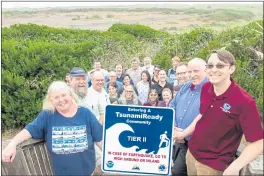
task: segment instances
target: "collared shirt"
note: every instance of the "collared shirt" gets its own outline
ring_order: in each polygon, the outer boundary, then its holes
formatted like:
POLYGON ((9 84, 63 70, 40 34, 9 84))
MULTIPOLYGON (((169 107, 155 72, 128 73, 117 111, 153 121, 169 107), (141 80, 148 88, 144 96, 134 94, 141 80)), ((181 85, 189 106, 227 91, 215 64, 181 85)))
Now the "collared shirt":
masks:
POLYGON ((151 88, 156 89, 159 96, 159 101, 162 101, 163 100, 162 95, 162 90, 165 88, 169 88, 173 94, 173 85, 169 83, 166 81, 166 83, 164 87, 161 87, 159 84, 159 82, 155 84, 152 85, 151 88))
POLYGON ((263 130, 261 125, 261 121, 256 104, 252 96, 250 95, 236 84, 232 78, 231 80, 231 84, 227 90, 222 95, 216 96, 213 89, 213 85, 209 82, 204 85, 201 92, 200 109, 201 118, 197 123, 191 139, 189 142, 189 149, 196 160, 208 166, 217 170, 223 171, 233 162, 235 155, 243 134, 248 142, 254 142, 263 138, 263 130))
MULTIPOLYGON (((175 112, 175 122, 174 126, 175 126, 182 129, 186 129, 192 122, 197 116, 199 114, 200 100, 201 89, 204 83, 208 82, 208 78, 205 78, 199 85, 195 86, 190 82, 185 83, 181 88, 170 104, 169 107, 170 107, 174 108, 175 112)), ((191 136, 187 136, 185 140, 189 140, 191 136)))

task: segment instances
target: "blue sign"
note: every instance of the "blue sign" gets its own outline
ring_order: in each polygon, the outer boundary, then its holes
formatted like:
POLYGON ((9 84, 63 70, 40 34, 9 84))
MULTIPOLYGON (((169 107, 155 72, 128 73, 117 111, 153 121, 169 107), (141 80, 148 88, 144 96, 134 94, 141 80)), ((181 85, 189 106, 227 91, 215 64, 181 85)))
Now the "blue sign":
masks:
POLYGON ((144 106, 109 105, 108 105, 106 107, 103 141, 103 149, 102 168, 103 172, 132 173, 141 174, 170 175, 172 146, 172 137, 174 122, 174 110, 170 108, 160 108, 144 106))

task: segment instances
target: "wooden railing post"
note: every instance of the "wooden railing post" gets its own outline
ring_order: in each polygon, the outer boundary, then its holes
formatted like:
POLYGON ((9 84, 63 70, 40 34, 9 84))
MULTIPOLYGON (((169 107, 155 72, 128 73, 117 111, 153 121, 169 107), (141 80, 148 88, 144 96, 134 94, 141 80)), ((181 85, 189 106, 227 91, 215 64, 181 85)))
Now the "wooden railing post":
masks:
MULTIPOLYGON (((11 163, 7 163, 1 162, 2 166, 1 167, 2 175, 53 175, 53 173, 50 156, 49 154, 44 140, 43 140, 30 139, 26 141, 17 146, 17 151, 16 156, 13 162, 11 163)), ((3 142, 2 148, 3 150, 6 145, 11 141, 5 141, 6 142, 3 142)))

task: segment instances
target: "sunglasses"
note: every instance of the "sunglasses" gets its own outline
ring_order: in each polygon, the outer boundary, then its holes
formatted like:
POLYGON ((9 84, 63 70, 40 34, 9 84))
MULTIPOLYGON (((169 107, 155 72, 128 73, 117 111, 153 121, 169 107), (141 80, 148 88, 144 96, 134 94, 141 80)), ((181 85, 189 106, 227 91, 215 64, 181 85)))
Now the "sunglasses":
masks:
POLYGON ((215 67, 218 69, 222 69, 226 66, 230 66, 227 64, 219 64, 215 65, 211 64, 207 64, 206 67, 208 69, 213 69, 215 67))

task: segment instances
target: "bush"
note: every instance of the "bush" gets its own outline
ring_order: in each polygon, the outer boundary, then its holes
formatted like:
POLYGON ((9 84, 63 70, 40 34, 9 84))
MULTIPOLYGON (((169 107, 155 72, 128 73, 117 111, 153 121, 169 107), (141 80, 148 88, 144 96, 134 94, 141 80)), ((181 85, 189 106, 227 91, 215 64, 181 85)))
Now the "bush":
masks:
POLYGON ((132 35, 141 40, 145 39, 153 41, 155 41, 158 39, 166 37, 168 34, 168 33, 161 31, 156 30, 144 25, 135 24, 131 25, 123 24, 113 24, 108 30, 108 31, 119 32, 124 34, 128 34, 132 35))
POLYGON ((129 66, 129 59, 135 55, 142 59, 147 56, 153 57, 153 64, 159 64, 165 69, 171 68, 171 58, 177 55, 183 60, 187 61, 194 57, 206 58, 212 50, 219 49, 224 47, 233 53, 237 60, 237 68, 236 72, 233 76, 239 85, 255 97, 260 113, 263 114, 263 60, 257 56, 254 50, 263 50, 263 33, 260 26, 264 27, 262 21, 256 21, 242 27, 238 27, 219 32, 204 28, 197 28, 193 29, 189 32, 180 34, 159 31, 143 25, 114 24, 109 30, 104 32, 87 30, 73 29, 62 29, 32 24, 22 25, 14 25, 9 28, 2 28, 2 58, 1 62, 2 68, 2 111, 2 130, 10 128, 22 127, 26 124, 34 119, 40 111, 42 106, 42 101, 51 82, 55 80, 63 80, 65 75, 73 67, 77 66, 82 67, 88 71, 91 67, 93 60, 98 60, 102 62, 102 67, 112 71, 116 63, 122 63, 127 69, 129 66))
POLYGON ((10 40, 4 40, 2 47, 2 75, 2 117, 3 129, 8 128, 12 128, 22 126, 33 120, 41 109, 43 98, 47 91, 47 87, 55 80, 64 80, 65 73, 69 72, 72 67, 79 66, 90 70, 91 60, 91 51, 97 43, 92 41, 71 45, 34 41, 30 41, 21 45, 21 43, 10 40))

